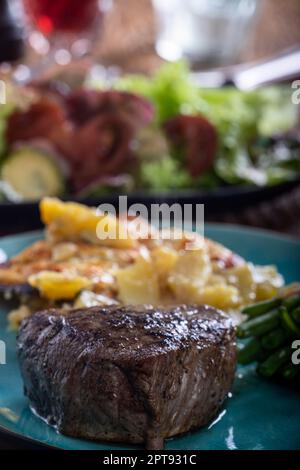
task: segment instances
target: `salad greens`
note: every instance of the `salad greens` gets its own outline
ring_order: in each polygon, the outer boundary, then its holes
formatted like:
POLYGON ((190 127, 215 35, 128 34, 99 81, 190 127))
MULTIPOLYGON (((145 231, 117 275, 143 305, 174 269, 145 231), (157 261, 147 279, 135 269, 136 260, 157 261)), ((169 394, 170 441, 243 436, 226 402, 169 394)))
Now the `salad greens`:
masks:
POLYGON ((173 116, 180 113, 190 114, 200 111, 199 106, 201 102, 199 99, 199 90, 191 82, 188 68, 184 62, 179 62, 175 63, 170 63, 162 66, 153 77, 149 77, 140 75, 127 75, 118 80, 115 84, 114 87, 122 91, 130 91, 144 96, 154 103, 156 112, 156 118, 159 124, 173 116))
MULTIPOLYGON (((114 176, 102 174, 99 166, 86 186, 76 188, 70 175, 62 171, 56 183, 59 188, 62 181, 81 198, 119 191, 152 190, 160 192, 184 189, 213 189, 225 185, 245 185, 268 186, 291 180, 300 174, 300 132, 287 132, 294 128, 297 122, 297 106, 293 105, 290 98, 290 89, 283 86, 271 87, 249 92, 242 92, 233 87, 226 87, 218 89, 199 88, 193 81, 187 63, 181 62, 164 64, 152 77, 141 75, 125 75, 109 85, 113 92, 108 94, 96 93, 95 103, 88 101, 88 88, 107 89, 108 85, 102 82, 87 82, 86 87, 79 90, 76 102, 76 90, 73 97, 74 114, 80 118, 83 109, 93 117, 93 107, 99 99, 99 113, 109 113, 110 99, 122 117, 119 124, 124 132, 124 115, 132 113, 133 120, 139 120, 138 111, 147 113, 147 119, 136 127, 133 138, 125 139, 125 151, 117 132, 113 133, 116 145, 109 149, 113 154, 121 147, 121 156, 128 158, 128 165, 115 169, 114 176), (207 165, 198 171, 193 171, 188 165, 202 155, 210 157, 207 165), (170 119, 181 124, 170 131, 166 122, 170 119), (141 97, 147 98, 154 106, 154 119, 148 102, 141 105, 144 101, 141 97), (191 123, 197 121, 207 130, 201 133, 201 127, 191 127, 191 123), (201 140, 204 135, 204 145, 212 146, 212 152, 206 152, 201 140), (117 91, 127 91, 141 96, 125 96, 117 91), (183 132, 181 127, 182 121, 186 125, 183 132), (135 103, 131 107, 130 100, 135 103), (193 116, 188 118, 182 115, 193 116), (207 128, 213 133, 208 133, 207 128)), ((16 110, 27 112, 37 98, 35 88, 19 87, 7 83, 7 104, 0 105, 0 199, 15 201, 26 196, 12 192, 12 177, 7 181, 7 169, 16 147, 24 140, 23 125, 19 125, 16 139, 8 146, 6 140, 6 129, 9 116, 16 110)), ((94 126, 89 126, 85 139, 90 146, 87 151, 88 157, 86 164, 98 164, 98 148, 106 144, 105 127, 103 134, 94 126)), ((32 160, 32 150, 37 144, 29 139, 25 147, 29 152, 26 158, 32 175, 49 167, 46 154, 32 160)), ((61 154, 62 161, 69 165, 68 147, 65 140, 72 139, 72 133, 49 133, 50 152, 53 145, 53 157, 56 161, 56 142, 51 143, 52 134, 64 141, 60 142, 67 155, 61 154)), ((41 96, 39 112, 47 117, 51 105, 44 102, 41 96)), ((58 126, 54 107, 53 113, 49 115, 50 125, 58 126)), ((13 177, 19 181, 19 165, 13 165, 13 177)), ((61 113, 66 113, 66 104, 63 100, 60 106, 61 113)), ((36 131, 30 115, 29 122, 36 131)), ((40 137, 33 132, 32 139, 40 137)), ((76 170, 80 180, 82 174, 76 170)), ((47 191, 43 185, 42 191, 47 191)))
POLYGON ((163 65, 153 77, 148 77, 137 75, 127 75, 118 80, 114 85, 116 89, 140 94, 151 100, 155 107, 157 125, 161 124, 167 119, 179 113, 188 114, 201 114, 205 116, 216 126, 219 136, 219 149, 213 170, 206 174, 204 178, 191 181, 184 168, 175 163, 171 165, 170 160, 175 159, 172 154, 166 156, 166 163, 162 165, 147 162, 142 170, 142 182, 156 190, 159 183, 160 189, 168 189, 174 186, 174 174, 177 174, 178 181, 176 187, 214 187, 223 183, 234 184, 254 184, 260 186, 276 184, 294 177, 299 173, 300 149, 294 151, 292 156, 287 145, 286 148, 289 155, 283 166, 277 151, 271 152, 262 146, 259 159, 252 150, 252 145, 262 137, 266 137, 281 133, 293 128, 297 121, 297 107, 291 103, 290 90, 286 87, 269 87, 259 90, 248 92, 243 92, 231 87, 227 87, 219 89, 209 89, 199 88, 191 79, 188 67, 184 62, 163 65))
POLYGON ((167 156, 160 161, 144 162, 141 167, 141 173, 140 178, 143 185, 147 188, 159 191, 187 188, 191 185, 192 179, 184 168, 180 168, 179 162, 169 156, 167 156))
MULTIPOLYGON (((5 138, 7 119, 8 117, 12 111, 12 107, 9 105, 4 104, 0 104, 0 163, 2 164, 7 147, 5 138)), ((1 202, 5 201, 8 197, 7 190, 6 192, 7 187, 6 186, 0 178, 0 202, 1 202)))
POLYGON ((6 145, 5 136, 7 119, 13 110, 12 106, 7 104, 0 104, 0 160, 2 159, 1 158, 4 154, 6 149, 6 145))
POLYGON ((9 117, 17 108, 20 109, 26 108, 31 102, 33 98, 33 93, 21 87, 17 87, 9 83, 6 83, 6 104, 0 104, 0 162, 5 155, 5 151, 7 150, 7 144, 5 138, 5 134, 7 125, 7 121, 9 117))

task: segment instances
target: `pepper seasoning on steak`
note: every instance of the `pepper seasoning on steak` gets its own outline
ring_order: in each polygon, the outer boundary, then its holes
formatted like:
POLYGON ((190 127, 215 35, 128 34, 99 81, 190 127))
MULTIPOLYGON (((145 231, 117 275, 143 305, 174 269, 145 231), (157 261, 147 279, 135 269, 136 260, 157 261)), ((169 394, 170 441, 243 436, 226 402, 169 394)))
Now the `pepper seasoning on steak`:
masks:
POLYGON ((139 444, 146 443, 147 449, 162 449, 164 439, 207 425, 216 414, 227 395, 233 382, 236 360, 235 333, 230 319, 224 314, 208 306, 183 306, 156 308, 148 306, 126 306, 98 307, 72 310, 66 314, 54 309, 40 312, 23 321, 18 337, 18 355, 25 387, 25 394, 35 412, 63 433, 71 436, 96 440, 113 441, 139 444))

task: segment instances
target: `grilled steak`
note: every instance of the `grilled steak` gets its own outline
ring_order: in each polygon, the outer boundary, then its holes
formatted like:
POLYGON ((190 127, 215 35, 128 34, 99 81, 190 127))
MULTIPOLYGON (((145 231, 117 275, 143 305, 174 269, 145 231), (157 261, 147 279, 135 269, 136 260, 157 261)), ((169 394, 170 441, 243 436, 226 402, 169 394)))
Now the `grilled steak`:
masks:
POLYGON ((33 409, 50 424, 54 425, 64 434, 83 438, 134 443, 146 443, 149 449, 161 448, 164 439, 205 425, 214 417, 227 394, 233 381, 235 366, 235 334, 230 319, 220 312, 208 306, 182 306, 165 308, 112 306, 73 310, 65 315, 54 309, 37 313, 23 322, 18 337, 18 354, 26 393, 33 409))

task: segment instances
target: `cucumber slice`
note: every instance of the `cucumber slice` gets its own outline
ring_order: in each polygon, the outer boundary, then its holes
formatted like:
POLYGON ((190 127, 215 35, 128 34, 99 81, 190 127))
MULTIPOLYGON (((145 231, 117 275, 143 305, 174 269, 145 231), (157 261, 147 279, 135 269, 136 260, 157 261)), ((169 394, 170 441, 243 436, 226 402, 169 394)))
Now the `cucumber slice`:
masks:
POLYGON ((1 175, 2 181, 10 187, 14 193, 18 194, 22 200, 38 200, 45 196, 60 196, 64 191, 64 178, 61 170, 55 160, 50 155, 31 148, 23 148, 16 151, 6 158, 2 166, 1 175))

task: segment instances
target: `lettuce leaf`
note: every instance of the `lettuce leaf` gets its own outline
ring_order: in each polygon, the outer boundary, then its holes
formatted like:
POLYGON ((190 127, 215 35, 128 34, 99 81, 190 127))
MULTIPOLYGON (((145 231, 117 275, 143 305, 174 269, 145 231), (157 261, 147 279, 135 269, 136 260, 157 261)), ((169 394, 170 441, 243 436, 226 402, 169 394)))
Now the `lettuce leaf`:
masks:
POLYGON ((159 69, 153 77, 148 77, 140 75, 127 75, 118 80, 114 85, 116 89, 120 90, 133 92, 144 96, 154 103, 156 112, 156 121, 161 122, 179 113, 190 114, 197 112, 196 102, 200 101, 197 87, 192 84, 189 74, 189 70, 185 62, 176 62, 164 65, 159 69))
POLYGON ((171 190, 181 189, 190 187, 192 183, 192 179, 184 168, 181 167, 178 161, 167 156, 160 161, 144 162, 141 166, 139 180, 140 188, 161 191, 161 192, 171 190))
POLYGON ((33 101, 35 97, 35 92, 29 88, 23 86, 19 86, 9 82, 6 82, 6 104, 0 104, 0 162, 6 151, 7 145, 5 139, 6 130, 8 117, 17 109, 25 109, 30 106, 33 101))
POLYGON ((11 105, 5 104, 0 104, 0 160, 2 159, 1 158, 4 154, 6 150, 6 142, 5 138, 7 119, 10 114, 11 114, 12 110, 13 110, 11 105))
MULTIPOLYGON (((206 186, 208 180, 211 186, 219 185, 222 181, 229 184, 253 184, 261 186, 271 184, 278 180, 287 180, 299 173, 297 165, 293 165, 289 169, 272 171, 271 166, 260 166, 260 161, 253 161, 251 153, 251 146, 262 136, 269 136, 289 130, 297 123, 297 106, 293 105, 290 98, 290 88, 283 86, 270 87, 248 92, 244 92, 232 87, 227 87, 216 89, 199 88, 192 80, 188 66, 185 62, 181 61, 176 63, 168 63, 164 65, 151 77, 136 75, 127 75, 116 81, 114 85, 116 89, 133 92, 144 96, 153 102, 156 110, 156 123, 159 125, 169 118, 179 113, 188 114, 200 113, 207 117, 216 126, 219 136, 219 149, 213 171, 209 172, 209 177, 191 181, 186 179, 185 169, 175 164, 171 164, 169 156, 160 176, 158 165, 152 165, 148 162, 142 162, 142 166, 147 165, 143 171, 145 180, 149 186, 156 189, 158 182, 160 187, 172 188, 176 179, 174 175, 176 171, 179 181, 177 187, 185 184, 189 187, 196 184, 200 187, 206 186), (151 170, 155 176, 151 177, 151 170)), ((172 155, 173 159, 177 160, 177 155, 172 155)))

